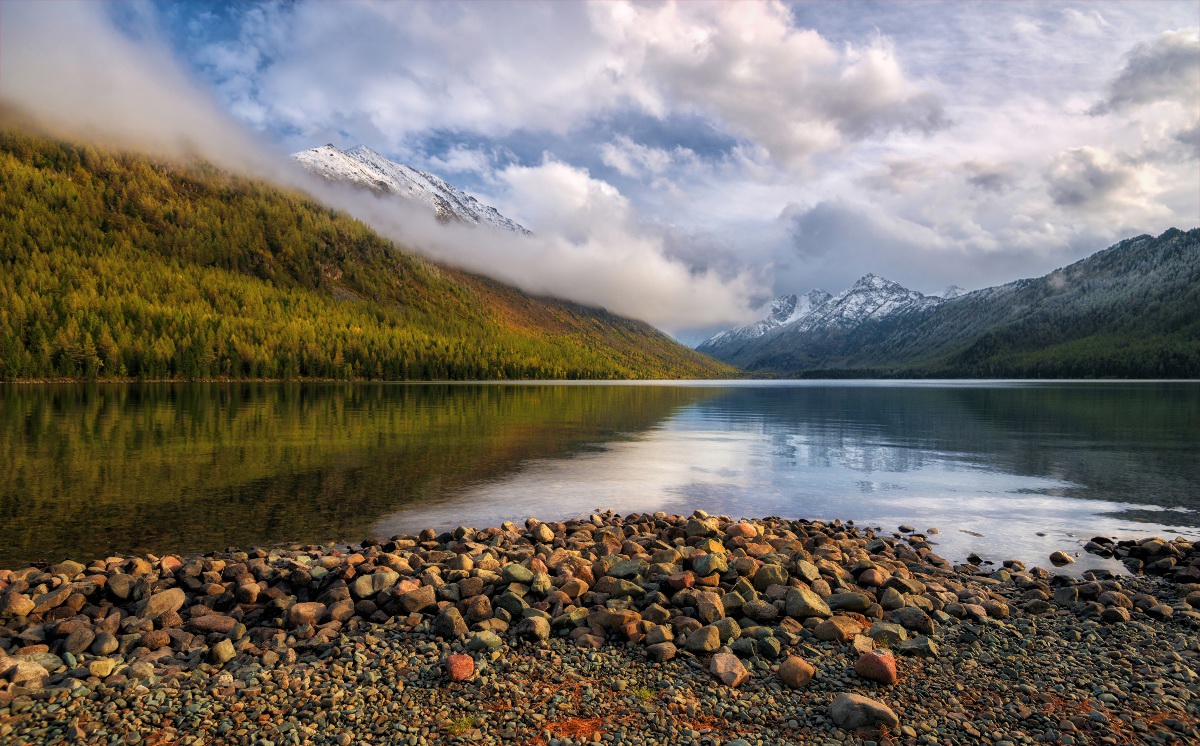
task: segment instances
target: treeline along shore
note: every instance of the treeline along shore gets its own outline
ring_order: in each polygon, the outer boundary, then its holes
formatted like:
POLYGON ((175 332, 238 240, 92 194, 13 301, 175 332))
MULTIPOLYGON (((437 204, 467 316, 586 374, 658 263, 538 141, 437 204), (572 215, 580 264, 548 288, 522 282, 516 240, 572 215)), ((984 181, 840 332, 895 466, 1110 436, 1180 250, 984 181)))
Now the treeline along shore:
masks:
POLYGON ((1200 548, 1181 538, 1118 541, 1096 536, 1085 549, 1123 561, 1131 576, 1092 570, 1077 578, 1007 560, 1002 567, 952 563, 934 553, 929 534, 805 520, 731 520, 698 512, 690 516, 603 513, 577 520, 403 535, 353 546, 250 549, 187 557, 143 555, 0 570, 0 742, 8 744, 415 744, 456 743, 581 744, 805 744, 809 743, 1016 744, 1196 743, 1200 736, 1200 548))

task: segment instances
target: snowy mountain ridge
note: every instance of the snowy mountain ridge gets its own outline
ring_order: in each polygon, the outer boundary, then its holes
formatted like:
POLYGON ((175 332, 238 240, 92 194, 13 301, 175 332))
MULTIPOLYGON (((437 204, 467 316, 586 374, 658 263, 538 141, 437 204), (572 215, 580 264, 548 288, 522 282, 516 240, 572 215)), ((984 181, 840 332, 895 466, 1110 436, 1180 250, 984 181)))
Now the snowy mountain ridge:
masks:
POLYGON ((391 194, 426 205, 435 212, 438 220, 444 223, 453 221, 531 236, 529 230, 498 212, 495 208, 482 203, 433 175, 390 160, 363 144, 344 151, 330 144, 318 147, 292 154, 291 158, 312 173, 330 181, 351 183, 385 194, 391 194))
POLYGON ((880 319, 898 312, 927 309, 962 294, 962 290, 954 285, 947 289, 943 297, 928 296, 873 274, 867 274, 849 288, 834 296, 818 288, 803 296, 789 295, 781 296, 772 301, 766 318, 738 328, 718 333, 698 346, 698 351, 710 352, 720 347, 759 338, 776 329, 787 327, 789 332, 806 332, 824 329, 852 329, 870 319, 880 319))

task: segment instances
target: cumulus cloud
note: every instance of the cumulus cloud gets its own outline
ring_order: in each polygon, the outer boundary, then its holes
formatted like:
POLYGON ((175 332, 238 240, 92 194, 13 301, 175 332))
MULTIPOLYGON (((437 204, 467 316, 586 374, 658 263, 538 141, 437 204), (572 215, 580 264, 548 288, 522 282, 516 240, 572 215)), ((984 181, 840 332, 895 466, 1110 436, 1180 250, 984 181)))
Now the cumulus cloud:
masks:
MULTIPOLYGON (((413 137, 432 130, 500 137, 520 130, 564 134, 617 111, 635 110, 658 118, 681 112, 702 115, 720 129, 766 150, 777 161, 795 167, 812 155, 893 131, 932 131, 946 126, 943 99, 931 83, 909 79, 892 45, 881 36, 864 45, 838 48, 814 30, 798 28, 783 3, 674 3, 647 5, 620 2, 519 4, 335 3, 310 2, 267 9, 256 6, 242 14, 237 38, 213 42, 196 53, 195 60, 215 81, 233 109, 257 127, 269 121, 323 141, 332 132, 352 130, 394 153, 411 149, 413 137)), ((645 169, 654 153, 638 153, 615 141, 606 152, 616 168, 645 169)))
POLYGON ((1200 89, 1200 27, 1166 32, 1155 40, 1135 46, 1126 56, 1124 65, 1109 84, 1105 99, 1090 109, 1093 114, 1126 111, 1134 107, 1158 101, 1178 102, 1195 110, 1197 93, 1200 89))
POLYGON ((895 130, 933 131, 947 125, 939 93, 907 78, 890 42, 879 36, 867 47, 838 49, 815 30, 797 28, 787 6, 773 3, 632 5, 624 3, 595 3, 590 12, 598 31, 614 46, 628 71, 638 71, 633 96, 651 111, 660 112, 675 107, 694 110, 713 118, 737 134, 766 149, 775 160, 793 167, 814 154, 839 148, 843 143, 895 130))

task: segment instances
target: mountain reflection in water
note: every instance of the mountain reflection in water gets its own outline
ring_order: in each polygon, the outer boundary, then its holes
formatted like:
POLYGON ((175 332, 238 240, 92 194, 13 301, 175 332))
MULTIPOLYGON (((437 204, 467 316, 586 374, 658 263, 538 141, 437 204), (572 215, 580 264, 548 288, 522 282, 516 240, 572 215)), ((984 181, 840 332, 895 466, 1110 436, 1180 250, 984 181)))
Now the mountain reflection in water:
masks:
MULTIPOLYGON (((707 384, 230 384, 3 386, 0 393, 0 567, 34 559, 90 558, 118 551, 198 551, 289 542, 357 541, 363 537, 466 524, 480 527, 531 516, 556 520, 610 507, 620 513, 703 509, 733 515, 852 519, 892 529, 899 523, 940 527, 938 552, 957 561, 973 550, 993 561, 1012 557, 1042 563, 1052 549, 1071 548, 1095 534, 1194 533, 1200 507, 1200 387, 1192 383, 810 382, 724 382, 707 384)), ((1100 562, 1087 557, 1076 569, 1100 562)))

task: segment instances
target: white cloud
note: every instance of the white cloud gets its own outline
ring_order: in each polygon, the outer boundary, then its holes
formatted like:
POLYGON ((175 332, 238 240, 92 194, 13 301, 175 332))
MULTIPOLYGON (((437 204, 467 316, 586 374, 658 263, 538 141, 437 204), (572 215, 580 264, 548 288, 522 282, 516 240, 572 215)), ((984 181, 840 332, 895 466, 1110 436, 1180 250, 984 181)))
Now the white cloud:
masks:
POLYGON ((780 3, 741 3, 640 5, 601 2, 590 7, 594 24, 622 59, 622 72, 631 82, 631 96, 654 114, 674 110, 693 111, 709 117, 736 135, 766 149, 777 162, 796 167, 816 153, 837 149, 847 142, 896 130, 932 131, 945 126, 940 95, 908 79, 888 41, 880 37, 864 48, 847 47, 840 51, 815 30, 796 28, 789 10, 780 3))
POLYGON ((714 269, 699 270, 669 255, 664 237, 653 227, 639 223, 635 209, 613 185, 591 176, 587 171, 547 157, 538 166, 510 166, 495 174, 502 187, 501 208, 534 230, 534 237, 480 236, 476 230, 463 233, 474 241, 446 239, 454 232, 442 230, 420 236, 421 243, 432 247, 436 256, 514 284, 533 293, 552 293, 652 322, 672 332, 752 317, 750 298, 757 287, 748 271, 721 273, 714 269), (486 251, 476 250, 481 240, 489 246, 486 251))
MULTIPOLYGON (((618 135, 610 142, 604 143, 601 147, 601 161, 628 177, 637 177, 647 173, 653 175, 660 174, 672 164, 673 154, 665 149, 655 148, 639 144, 624 135, 618 135)), ((694 159, 695 155, 690 151, 685 151, 694 159)))
POLYGON ((438 170, 453 173, 465 173, 488 174, 492 169, 492 157, 482 149, 474 149, 462 146, 454 146, 443 156, 436 156, 428 159, 428 166, 438 170))

